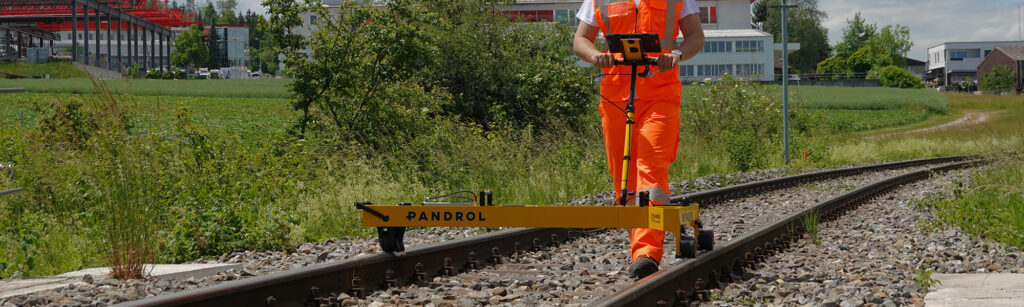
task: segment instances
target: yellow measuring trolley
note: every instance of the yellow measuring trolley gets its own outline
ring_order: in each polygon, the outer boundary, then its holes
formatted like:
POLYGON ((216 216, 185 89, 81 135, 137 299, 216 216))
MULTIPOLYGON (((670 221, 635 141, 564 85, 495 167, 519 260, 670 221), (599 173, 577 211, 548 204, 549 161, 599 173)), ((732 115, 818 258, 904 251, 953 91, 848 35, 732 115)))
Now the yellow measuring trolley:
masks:
MULTIPOLYGON (((491 205, 491 192, 483 191, 478 202, 432 202, 428 199, 421 204, 377 205, 365 202, 356 203, 356 207, 362 210, 363 227, 377 227, 382 251, 396 253, 405 251, 403 241, 405 227, 484 227, 488 228, 505 227, 553 228, 646 228, 662 230, 673 234, 676 239, 676 256, 680 258, 694 258, 697 250, 711 250, 713 246, 713 234, 710 230, 701 228, 698 205, 616 206, 549 206, 515 205, 497 206, 491 205), (691 228, 696 237, 686 235, 686 228, 691 228)), ((641 204, 650 204, 642 191, 639 198, 641 204)))

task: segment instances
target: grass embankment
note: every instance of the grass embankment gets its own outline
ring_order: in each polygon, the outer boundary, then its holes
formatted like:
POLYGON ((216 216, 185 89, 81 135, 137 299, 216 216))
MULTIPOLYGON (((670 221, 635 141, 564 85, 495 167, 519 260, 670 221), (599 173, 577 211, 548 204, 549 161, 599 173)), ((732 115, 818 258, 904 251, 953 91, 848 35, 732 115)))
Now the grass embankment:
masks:
MULTIPOLYGON (((210 80, 151 80, 147 79, 139 80, 114 79, 105 81, 108 87, 115 93, 130 93, 137 95, 238 98, 290 98, 291 94, 285 87, 289 80, 285 79, 264 78, 249 80, 226 79, 210 80)), ((93 93, 93 82, 89 79, 74 78, 55 80, 27 79, 12 79, 6 80, 0 79, 0 87, 24 87, 27 92, 40 93, 65 93, 82 94, 93 93)))
MULTIPOLYGON (((42 78, 45 74, 49 74, 51 79, 64 79, 77 78, 86 82, 89 75, 69 62, 54 62, 52 63, 29 64, 25 63, 12 63, 0 64, 0 72, 4 72, 38 78, 42 78)), ((12 80, 4 80, 0 77, 0 87, 24 87, 12 84, 21 84, 18 82, 12 82, 12 80)))
MULTIPOLYGON (((371 233, 360 226, 352 202, 396 203, 462 189, 493 189, 500 204, 565 202, 575 196, 611 190, 597 112, 583 119, 590 124, 578 132, 498 130, 488 132, 442 121, 401 150, 385 154, 369 153, 358 144, 336 143, 329 138, 297 139, 286 134, 286 126, 297 117, 284 99, 238 99, 195 97, 117 96, 131 126, 121 138, 102 138, 103 142, 83 142, 83 138, 95 139, 95 131, 116 131, 116 116, 95 116, 116 108, 107 99, 92 95, 26 93, 0 96, 0 164, 17 166, 1 169, 0 187, 23 186, 27 192, 4 198, 0 205, 0 276, 36 276, 101 265, 109 223, 131 227, 132 219, 117 219, 119 212, 112 212, 100 187, 129 184, 145 185, 152 194, 124 197, 126 202, 152 204, 144 209, 157 218, 158 261, 177 262, 238 249, 281 249, 303 242, 371 233), (145 179, 140 172, 107 172, 105 170, 159 169, 145 179), (28 124, 21 126, 18 117, 21 108, 27 111, 28 124), (127 153, 109 154, 109 148, 122 148, 127 153), (68 101, 82 104, 81 109, 67 108, 68 101)), ((994 138, 982 147, 961 146, 956 150, 944 150, 944 138, 926 139, 927 134, 861 143, 849 134, 861 123, 811 131, 810 136, 795 140, 800 146, 823 149, 817 160, 804 162, 794 155, 794 167, 900 159, 959 153, 979 153, 1007 147, 994 138), (907 142, 933 145, 900 147, 907 142)), ((701 142, 688 131, 682 131, 677 160, 670 173, 670 180, 683 180, 707 174, 733 172, 722 145, 701 142)), ((822 122, 796 121, 806 126, 819 127, 833 114, 880 111, 860 104, 879 106, 882 100, 900 107, 875 107, 883 111, 903 112, 925 103, 940 111, 946 96, 930 96, 929 101, 906 103, 883 96, 858 95, 878 88, 862 88, 849 93, 862 99, 837 113, 810 105, 838 106, 825 101, 838 95, 803 95, 803 111, 821 111, 822 122)), ((214 87, 217 95, 245 91, 244 79, 214 87)), ((179 81, 155 82, 149 93, 171 93, 179 81)), ((964 107, 969 96, 953 96, 953 110, 964 107)), ((766 167, 782 166, 781 154, 770 158, 766 167)), ((875 117, 856 117, 853 121, 869 121, 875 117)), ((195 88, 212 81, 197 81, 195 88)))

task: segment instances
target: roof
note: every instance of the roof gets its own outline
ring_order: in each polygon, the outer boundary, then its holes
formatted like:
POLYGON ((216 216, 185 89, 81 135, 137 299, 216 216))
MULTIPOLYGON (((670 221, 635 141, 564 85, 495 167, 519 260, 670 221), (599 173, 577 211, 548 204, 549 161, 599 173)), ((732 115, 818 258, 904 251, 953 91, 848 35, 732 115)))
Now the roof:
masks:
POLYGON ((1012 59, 1016 61, 1024 61, 1024 46, 998 46, 994 49, 1000 51, 1007 55, 1012 59))
POLYGON ((957 41, 953 42, 946 42, 927 48, 930 49, 944 45, 957 44, 966 44, 989 43, 1007 43, 1020 44, 1024 44, 1024 41, 957 41))
POLYGON ((714 30, 704 29, 704 34, 706 38, 716 38, 739 37, 768 37, 772 35, 770 34, 759 30, 753 29, 734 29, 714 30))
POLYGON ((909 66, 923 66, 926 64, 925 62, 910 58, 906 58, 906 65, 909 66))

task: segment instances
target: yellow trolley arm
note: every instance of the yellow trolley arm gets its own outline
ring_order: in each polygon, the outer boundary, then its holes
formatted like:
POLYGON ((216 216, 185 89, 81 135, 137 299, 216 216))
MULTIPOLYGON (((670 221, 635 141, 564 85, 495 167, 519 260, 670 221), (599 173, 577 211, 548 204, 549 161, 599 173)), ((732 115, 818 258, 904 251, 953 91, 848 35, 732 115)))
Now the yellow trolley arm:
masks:
POLYGON ((694 234, 700 233, 699 208, 696 204, 688 206, 570 206, 469 206, 375 205, 363 203, 356 206, 363 211, 363 227, 485 227, 489 228, 506 227, 550 228, 620 228, 624 229, 645 228, 661 230, 672 233, 675 237, 677 255, 680 250, 680 239, 684 235, 683 227, 691 227, 694 234))

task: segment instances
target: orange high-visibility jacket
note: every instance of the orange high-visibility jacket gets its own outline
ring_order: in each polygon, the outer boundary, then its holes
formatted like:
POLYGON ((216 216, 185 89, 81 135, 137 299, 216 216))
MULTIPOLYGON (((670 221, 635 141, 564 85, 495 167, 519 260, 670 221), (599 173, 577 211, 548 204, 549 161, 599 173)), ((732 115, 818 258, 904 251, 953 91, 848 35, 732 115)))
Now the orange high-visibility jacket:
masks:
MULTIPOLYGON (((683 0, 643 0, 638 8, 633 0, 595 0, 595 17, 600 29, 605 35, 615 33, 657 33, 661 41, 661 52, 647 54, 652 57, 669 52, 674 49, 679 29, 677 21, 683 5, 683 0)), ((637 78, 636 100, 654 100, 659 98, 681 96, 681 83, 678 78, 678 66, 668 71, 664 71, 645 78, 637 78)), ((603 70, 604 76, 601 83, 601 95, 614 102, 627 100, 629 95, 630 67, 625 65, 618 65, 603 70)), ((615 54, 616 58, 621 58, 621 54, 615 54)))

